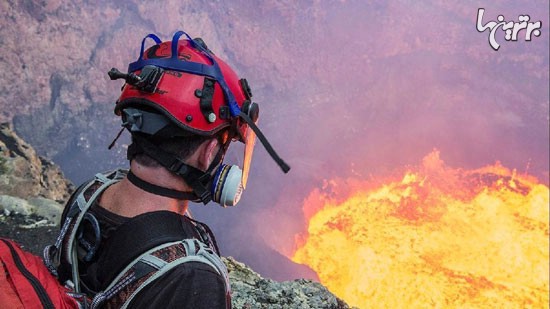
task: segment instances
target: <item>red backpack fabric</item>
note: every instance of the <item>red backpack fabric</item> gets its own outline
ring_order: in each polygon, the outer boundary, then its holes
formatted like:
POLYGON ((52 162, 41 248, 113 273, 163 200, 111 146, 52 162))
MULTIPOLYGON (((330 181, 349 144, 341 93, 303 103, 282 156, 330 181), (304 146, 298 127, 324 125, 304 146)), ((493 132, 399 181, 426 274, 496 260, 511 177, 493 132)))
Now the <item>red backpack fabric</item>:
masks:
POLYGON ((79 308, 78 302, 68 294, 72 291, 61 285, 53 275, 49 271, 43 262, 42 258, 24 250, 14 241, 0 238, 0 303, 2 308, 50 308, 54 309, 73 308, 79 308))

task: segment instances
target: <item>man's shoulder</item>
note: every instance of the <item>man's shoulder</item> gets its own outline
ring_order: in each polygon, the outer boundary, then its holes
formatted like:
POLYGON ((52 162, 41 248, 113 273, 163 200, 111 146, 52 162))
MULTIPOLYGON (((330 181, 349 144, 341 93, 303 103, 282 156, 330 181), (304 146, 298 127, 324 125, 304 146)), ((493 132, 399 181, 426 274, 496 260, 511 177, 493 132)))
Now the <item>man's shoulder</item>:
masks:
POLYGON ((89 203, 88 207, 94 203, 104 189, 124 178, 129 171, 121 168, 105 172, 97 173, 84 182, 81 183, 66 202, 62 216, 61 222, 63 223, 70 209, 77 207, 82 211, 85 207, 84 203, 89 203), (79 203, 83 205, 76 205, 79 203))
POLYGON ((228 300, 225 282, 222 276, 216 272, 213 268, 203 263, 197 262, 188 262, 177 266, 153 282, 141 291, 132 301, 132 308, 226 308, 228 300))

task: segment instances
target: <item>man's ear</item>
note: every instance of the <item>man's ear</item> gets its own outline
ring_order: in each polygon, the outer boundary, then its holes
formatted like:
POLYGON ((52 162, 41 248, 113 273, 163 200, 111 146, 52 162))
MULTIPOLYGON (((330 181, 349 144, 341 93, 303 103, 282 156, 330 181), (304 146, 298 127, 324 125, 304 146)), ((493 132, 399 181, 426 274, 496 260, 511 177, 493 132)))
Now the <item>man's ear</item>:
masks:
POLYGON ((218 146, 219 144, 217 140, 218 139, 213 138, 203 143, 200 148, 199 162, 199 168, 202 170, 207 170, 210 165, 215 158, 219 148, 218 146))

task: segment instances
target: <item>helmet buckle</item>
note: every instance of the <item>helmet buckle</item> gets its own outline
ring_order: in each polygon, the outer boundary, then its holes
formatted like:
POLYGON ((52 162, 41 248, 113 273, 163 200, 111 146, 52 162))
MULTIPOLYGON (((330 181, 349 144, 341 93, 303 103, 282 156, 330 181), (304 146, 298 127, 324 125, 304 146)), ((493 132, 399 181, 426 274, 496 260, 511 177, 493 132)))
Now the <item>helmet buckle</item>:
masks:
POLYGON ((125 120, 122 125, 122 126, 126 127, 132 132, 139 132, 142 126, 142 113, 135 109, 130 108, 128 109, 123 110, 124 115, 123 118, 125 120))

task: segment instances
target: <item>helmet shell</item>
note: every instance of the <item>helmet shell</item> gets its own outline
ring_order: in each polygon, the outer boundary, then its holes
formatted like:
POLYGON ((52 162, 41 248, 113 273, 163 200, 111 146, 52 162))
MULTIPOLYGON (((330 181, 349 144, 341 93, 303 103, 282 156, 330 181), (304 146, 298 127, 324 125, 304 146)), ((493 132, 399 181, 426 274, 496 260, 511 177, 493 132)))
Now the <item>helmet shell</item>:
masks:
MULTIPOLYGON (((240 120, 231 118, 228 112, 222 113, 222 108, 228 105, 223 91, 218 82, 214 82, 214 92, 212 98, 212 109, 215 115, 215 120, 210 122, 200 109, 200 98, 197 92, 202 90, 205 80, 205 76, 175 70, 165 69, 153 93, 144 91, 137 87, 127 83, 123 86, 121 96, 116 102, 115 113, 120 116, 122 110, 127 107, 146 108, 152 108, 162 113, 172 122, 182 129, 194 134, 210 136, 231 125, 233 120, 237 126, 241 128, 240 120)), ((218 64, 225 81, 241 110, 246 97, 236 73, 222 60, 215 55, 211 54, 218 64)), ((212 65, 211 61, 188 40, 179 40, 177 50, 179 61, 186 61, 212 65)), ((171 58, 171 40, 150 47, 143 55, 143 59, 164 58, 171 58)), ((139 75, 140 70, 131 73, 139 75)))

